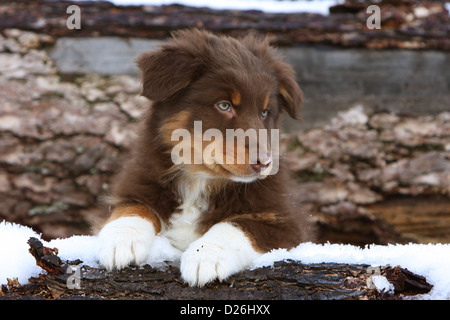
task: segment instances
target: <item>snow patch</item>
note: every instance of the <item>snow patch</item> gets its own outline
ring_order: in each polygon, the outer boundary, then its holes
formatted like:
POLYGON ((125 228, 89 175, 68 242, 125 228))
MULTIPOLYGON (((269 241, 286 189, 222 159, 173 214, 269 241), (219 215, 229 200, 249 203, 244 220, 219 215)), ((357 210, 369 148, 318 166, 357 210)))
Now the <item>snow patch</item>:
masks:
POLYGON ((395 266, 399 265, 419 275, 426 277, 428 283, 433 284, 433 289, 427 294, 421 296, 422 299, 450 299, 450 276, 447 274, 450 269, 450 244, 418 244, 396 245, 372 245, 361 248, 352 245, 332 244, 322 244, 304 243, 290 250, 282 249, 273 250, 262 256, 254 262, 252 269, 259 268, 265 266, 271 266, 275 261, 288 260, 296 260, 306 264, 317 263, 335 263, 358 264, 366 264, 373 267, 390 265, 395 266))
POLYGON ((329 15, 329 7, 344 2, 344 0, 311 0, 307 1, 273 0, 248 0, 244 1, 240 0, 217 0, 213 1, 209 0, 110 0, 116 5, 140 5, 153 6, 178 4, 195 7, 206 7, 219 10, 258 10, 266 12, 280 13, 299 12, 303 12, 316 13, 324 15, 329 15))
POLYGON ((386 292, 386 293, 395 291, 394 290, 394 285, 389 282, 386 277, 378 275, 375 275, 371 277, 371 279, 373 284, 377 289, 377 290, 381 292, 382 291, 386 292))
POLYGON ((39 273, 43 270, 36 265, 34 257, 28 252, 29 246, 27 242, 30 237, 35 237, 40 239, 40 236, 38 235, 30 228, 2 221, 0 224, 0 284, 7 284, 7 278, 18 278, 19 283, 22 284, 27 283, 30 277, 39 275, 39 273))
MULTIPOLYGON (((367 264, 373 267, 390 265, 394 267, 398 265, 426 278, 433 288, 429 293, 419 297, 423 299, 450 299, 450 277, 448 271, 450 267, 450 244, 442 244, 373 245, 362 248, 350 245, 336 244, 323 244, 303 243, 290 250, 282 249, 273 250, 261 256, 255 260, 250 269, 255 269, 267 266, 272 266, 276 261, 289 260, 296 260, 306 264, 319 263, 367 264)), ((48 242, 42 241, 41 237, 30 228, 16 224, 3 221, 0 224, 0 284, 7 284, 7 278, 18 278, 19 283, 26 284, 29 278, 37 276, 44 271, 36 266, 34 258, 28 251, 29 246, 27 242, 30 237, 35 237, 41 240, 45 246, 52 248, 56 247, 59 251, 58 256, 63 260, 82 260, 84 264, 93 267, 99 267, 97 259, 98 241, 96 236, 74 236, 64 239, 56 239, 48 242)), ((181 252, 173 247, 167 239, 157 235, 151 250, 148 263, 153 266, 163 265, 165 261, 175 261, 180 258, 181 252)), ((392 290, 391 286, 383 276, 374 275, 371 280, 378 290, 392 290)))

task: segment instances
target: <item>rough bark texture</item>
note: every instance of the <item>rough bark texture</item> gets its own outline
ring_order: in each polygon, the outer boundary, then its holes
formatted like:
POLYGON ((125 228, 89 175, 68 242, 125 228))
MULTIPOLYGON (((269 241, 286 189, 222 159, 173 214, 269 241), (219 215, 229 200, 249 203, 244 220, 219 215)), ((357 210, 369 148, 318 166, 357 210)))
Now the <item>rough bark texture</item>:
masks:
POLYGON ((429 292, 432 287, 424 278, 399 267, 383 267, 376 270, 376 275, 384 275, 394 286, 394 291, 387 293, 383 291, 379 292, 372 283, 373 269, 366 265, 355 265, 328 263, 306 265, 296 261, 276 262, 273 267, 266 267, 242 272, 221 283, 216 281, 202 288, 190 287, 181 280, 178 266, 167 265, 160 269, 155 269, 147 265, 141 268, 129 267, 119 271, 109 271, 84 266, 80 268, 79 278, 75 281, 73 269, 67 272, 69 264, 76 265, 81 261, 65 263, 59 262, 56 254, 57 250, 44 247, 37 239, 30 238, 30 251, 35 257, 38 265, 43 267, 48 273, 36 278, 30 278, 30 284, 22 286, 12 279, 9 286, 1 286, 0 299, 155 299, 188 300, 203 299, 236 300, 244 299, 263 300, 331 299, 335 300, 350 299, 400 299, 407 295, 415 295, 429 292))
POLYGON ((391 0, 358 2, 350 1, 330 9, 332 14, 326 17, 318 14, 298 13, 275 14, 258 11, 214 10, 206 8, 193 8, 176 5, 166 6, 116 6, 107 2, 83 2, 77 3, 82 12, 81 29, 72 31, 65 27, 68 16, 66 8, 74 2, 56 1, 14 0, 11 4, 1 6, 0 15, 0 29, 13 27, 41 32, 55 36, 127 36, 165 39, 172 30, 194 26, 207 28, 212 31, 235 35, 239 35, 252 29, 258 32, 271 34, 275 44, 284 45, 315 44, 342 47, 362 47, 378 49, 390 48, 450 50, 450 45, 448 24, 450 19, 442 1, 391 0), (368 30, 366 23, 371 13, 366 13, 367 7, 372 4, 378 4, 380 9, 382 29, 368 30))

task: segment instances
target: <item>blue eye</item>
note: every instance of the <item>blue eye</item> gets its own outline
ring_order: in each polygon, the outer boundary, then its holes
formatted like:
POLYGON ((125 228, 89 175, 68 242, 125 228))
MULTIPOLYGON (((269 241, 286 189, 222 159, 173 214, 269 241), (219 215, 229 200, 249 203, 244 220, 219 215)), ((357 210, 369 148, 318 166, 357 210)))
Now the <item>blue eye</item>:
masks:
POLYGON ((265 119, 267 116, 269 112, 268 109, 266 109, 262 111, 261 114, 261 118, 265 119))
POLYGON ((231 103, 230 103, 226 101, 223 101, 216 103, 216 106, 219 110, 224 111, 230 111, 231 109, 231 103))

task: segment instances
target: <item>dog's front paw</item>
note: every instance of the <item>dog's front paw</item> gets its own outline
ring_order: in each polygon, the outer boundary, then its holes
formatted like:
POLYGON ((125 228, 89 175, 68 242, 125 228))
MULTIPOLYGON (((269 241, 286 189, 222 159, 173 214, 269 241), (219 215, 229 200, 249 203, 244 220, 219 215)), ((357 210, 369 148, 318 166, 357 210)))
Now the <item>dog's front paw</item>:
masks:
POLYGON ((101 264, 110 270, 115 268, 120 269, 132 263, 139 265, 143 264, 147 261, 152 243, 155 237, 155 230, 153 224, 147 220, 139 217, 122 217, 105 225, 98 235, 99 245, 98 257, 101 264))
POLYGON ((182 278, 192 286, 202 286, 217 279, 220 281, 224 280, 233 274, 243 270, 259 255, 252 247, 249 240, 242 231, 228 223, 221 223, 214 226, 201 238, 191 244, 181 257, 181 263, 180 267, 182 278))
POLYGON ((216 279, 223 280, 232 274, 239 271, 240 269, 235 260, 233 253, 216 243, 205 241, 196 241, 190 245, 190 246, 182 256, 180 269, 181 269, 182 278, 192 286, 202 286, 216 279))

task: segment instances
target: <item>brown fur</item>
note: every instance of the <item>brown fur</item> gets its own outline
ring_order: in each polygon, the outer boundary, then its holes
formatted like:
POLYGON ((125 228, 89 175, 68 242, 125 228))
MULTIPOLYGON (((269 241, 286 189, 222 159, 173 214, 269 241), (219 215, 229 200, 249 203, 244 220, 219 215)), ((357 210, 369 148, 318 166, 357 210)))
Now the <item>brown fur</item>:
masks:
POLYGON ((201 235, 216 223, 227 221, 242 229, 258 251, 265 252, 274 248, 289 248, 313 239, 309 223, 299 208, 291 207, 286 183, 288 176, 281 161, 279 173, 249 183, 235 182, 228 179, 233 175, 247 174, 253 170, 250 164, 209 165, 203 164, 174 166, 170 157, 171 148, 178 142, 171 141, 170 134, 174 129, 183 128, 193 131, 193 121, 203 120, 203 131, 209 128, 217 128, 225 135, 225 129, 277 129, 280 112, 286 112, 292 117, 298 119, 302 99, 302 93, 296 82, 292 68, 279 57, 267 40, 250 35, 240 40, 228 37, 220 37, 204 31, 194 29, 176 32, 171 42, 162 46, 159 51, 144 53, 136 60, 142 74, 143 88, 142 94, 154 103, 142 121, 138 139, 124 165, 112 184, 113 219, 122 216, 137 214, 153 221, 157 230, 167 223, 180 205, 179 182, 187 175, 193 175, 202 172, 214 177, 208 185, 208 209, 200 216, 196 229, 201 235), (229 113, 220 112, 214 105, 221 100, 233 102, 233 111, 229 113), (260 113, 267 108, 270 112, 266 119, 261 119, 260 113))

